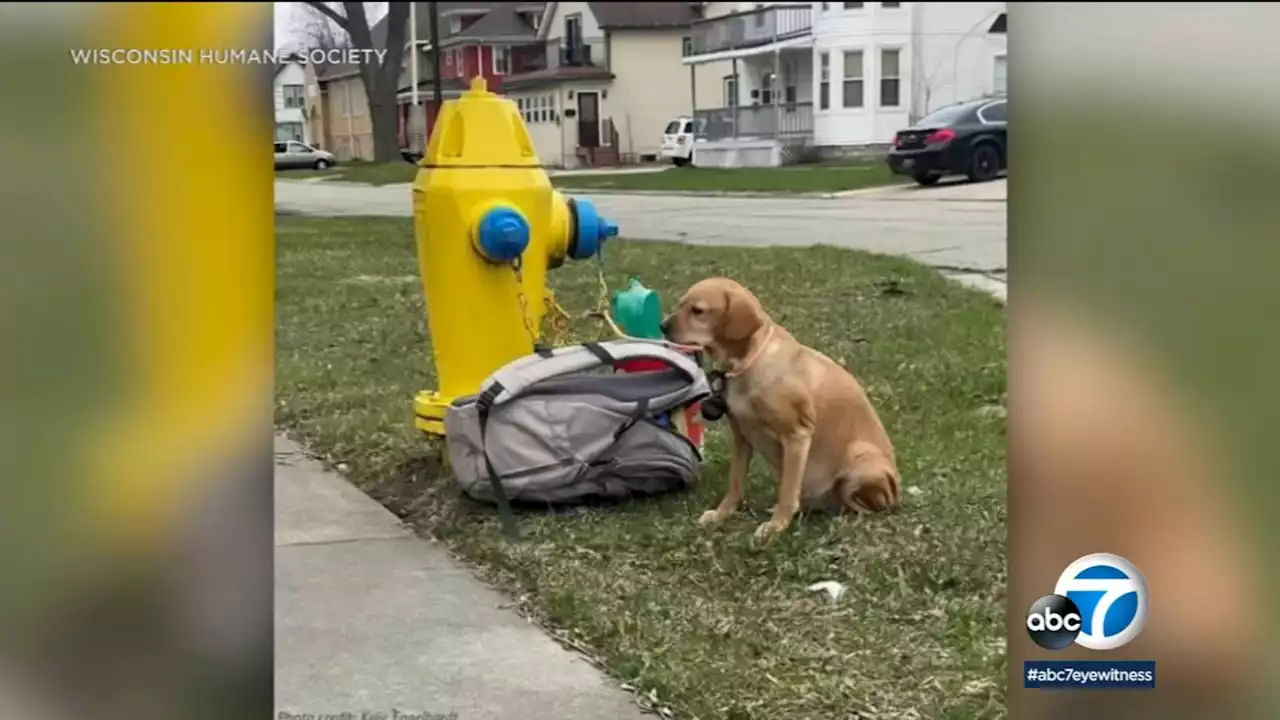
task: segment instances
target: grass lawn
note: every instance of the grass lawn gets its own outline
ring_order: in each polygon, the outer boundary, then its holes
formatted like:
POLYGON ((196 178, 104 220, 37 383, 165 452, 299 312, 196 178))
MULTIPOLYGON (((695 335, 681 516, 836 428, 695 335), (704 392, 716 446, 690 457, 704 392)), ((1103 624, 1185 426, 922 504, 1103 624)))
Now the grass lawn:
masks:
MULTIPOLYGON (((752 532, 771 510, 774 485, 761 459, 753 464, 743 511, 718 531, 698 528, 696 518, 720 499, 727 470, 727 433, 720 424, 711 431, 701 482, 694 492, 616 506, 521 517, 522 540, 512 545, 501 536, 494 512, 460 498, 451 480, 440 476, 440 445, 412 428, 411 397, 434 382, 410 219, 318 218, 278 216, 277 422, 395 512, 445 543, 567 640, 596 654, 615 676, 686 718, 748 720, 863 718, 992 718, 1005 716, 1005 420, 990 407, 1006 403, 1004 308, 985 294, 954 285, 913 262, 830 248, 742 249, 617 240, 606 247, 609 281, 616 289, 633 272, 671 303, 694 280, 717 273, 743 280, 796 336, 851 367, 867 386, 896 444, 905 485, 904 506, 891 514, 858 518, 800 517, 790 531, 762 550, 752 546, 752 532), (805 591, 808 584, 833 579, 849 587, 838 603, 805 591)), ((593 262, 570 263, 552 273, 559 300, 573 314, 595 307, 597 289, 593 262)), ((575 340, 602 336, 594 320, 575 320, 575 340)))
POLYGON ((884 163, 863 165, 805 165, 774 168, 676 168, 656 173, 628 173, 585 175, 566 175, 553 178, 553 183, 560 188, 585 189, 666 191, 802 193, 828 193, 890 184, 901 183, 903 179, 892 175, 884 163))
POLYGON ((327 177, 344 182, 360 183, 378 186, 413 182, 418 172, 416 165, 401 161, 389 163, 355 162, 341 165, 324 171, 300 169, 276 170, 276 177, 283 179, 298 179, 320 177, 327 177))
MULTIPOLYGON (((673 168, 660 172, 594 174, 552 176, 552 183, 558 187, 567 189, 628 191, 813 193, 823 193, 900 183, 902 179, 891 174, 883 163, 866 165, 812 165, 769 168, 718 169, 710 168, 673 168)), ((308 170, 283 170, 277 172, 277 177, 291 179, 327 176, 339 181, 381 185, 413 182, 418 171, 417 166, 402 162, 386 164, 362 163, 341 166, 324 171, 308 170)))

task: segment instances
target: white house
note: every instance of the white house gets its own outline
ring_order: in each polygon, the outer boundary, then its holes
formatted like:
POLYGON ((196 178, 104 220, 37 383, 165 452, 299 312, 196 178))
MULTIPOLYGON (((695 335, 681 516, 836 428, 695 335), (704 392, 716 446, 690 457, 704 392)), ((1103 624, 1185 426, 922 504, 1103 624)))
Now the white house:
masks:
POLYGON ((280 141, 294 140, 310 144, 312 140, 312 134, 307 120, 305 90, 306 83, 305 70, 301 62, 293 60, 277 65, 273 81, 274 106, 275 110, 275 140, 280 141))
POLYGON ((705 5, 704 20, 692 26, 692 49, 683 61, 695 72, 722 73, 722 96, 713 100, 698 96, 694 114, 706 139, 696 145, 696 163, 703 166, 765 166, 781 164, 813 148, 821 154, 842 154, 850 149, 891 144, 894 134, 941 106, 1006 92, 1007 65, 1006 2, 876 2, 738 3, 716 2, 705 5))

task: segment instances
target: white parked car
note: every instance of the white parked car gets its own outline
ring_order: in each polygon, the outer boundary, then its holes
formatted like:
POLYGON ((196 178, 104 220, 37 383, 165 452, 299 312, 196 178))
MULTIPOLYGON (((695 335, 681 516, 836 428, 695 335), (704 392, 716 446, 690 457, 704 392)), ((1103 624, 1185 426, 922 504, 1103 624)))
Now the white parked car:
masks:
POLYGON ((664 131, 661 145, 660 158, 669 159, 677 166, 692 165, 694 160, 694 147, 696 135, 702 130, 705 121, 699 120, 686 116, 682 116, 669 122, 664 131))
POLYGON ((337 165, 337 159, 333 154, 296 141, 276 141, 274 145, 274 163, 275 169, 289 169, 312 168, 318 170, 323 170, 337 165))

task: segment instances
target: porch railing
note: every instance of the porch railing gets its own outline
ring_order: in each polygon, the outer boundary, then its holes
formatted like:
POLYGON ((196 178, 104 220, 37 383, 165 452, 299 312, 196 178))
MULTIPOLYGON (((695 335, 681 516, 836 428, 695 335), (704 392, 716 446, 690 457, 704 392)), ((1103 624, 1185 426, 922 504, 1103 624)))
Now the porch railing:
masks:
POLYGON ((810 34, 812 30, 812 5, 806 4, 775 5, 699 21, 691 25, 691 56, 764 46, 778 41, 810 34))
POLYGON ((519 74, 559 67, 604 67, 606 63, 603 40, 589 39, 573 44, 567 43, 564 38, 538 43, 514 47, 512 53, 513 63, 512 74, 519 74))
POLYGON ((699 137, 710 141, 736 138, 771 138, 804 137, 813 133, 813 102, 794 102, 777 105, 761 105, 700 109, 694 111, 696 126, 700 127, 699 137))

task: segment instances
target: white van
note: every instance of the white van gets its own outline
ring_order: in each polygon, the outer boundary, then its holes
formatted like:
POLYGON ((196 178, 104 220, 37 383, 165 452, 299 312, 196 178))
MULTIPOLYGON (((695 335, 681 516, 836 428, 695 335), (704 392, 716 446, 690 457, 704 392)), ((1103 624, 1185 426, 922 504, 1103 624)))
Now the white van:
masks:
POLYGON ((664 131, 661 145, 660 158, 669 158, 676 166, 693 165, 694 145, 696 136, 706 122, 702 120, 696 120, 688 116, 682 116, 668 123, 664 131))

